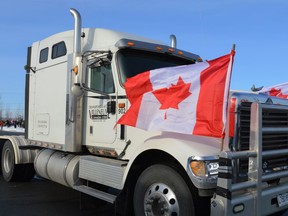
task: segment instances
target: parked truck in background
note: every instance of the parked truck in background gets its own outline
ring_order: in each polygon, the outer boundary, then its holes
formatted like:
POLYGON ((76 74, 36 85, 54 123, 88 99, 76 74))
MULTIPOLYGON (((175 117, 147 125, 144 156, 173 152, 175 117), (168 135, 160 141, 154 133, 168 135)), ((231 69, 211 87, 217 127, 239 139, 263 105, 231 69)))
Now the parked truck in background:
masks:
POLYGON ((129 34, 103 29, 81 28, 81 15, 74 9, 70 9, 75 21, 75 30, 63 32, 34 43, 28 50, 26 72, 25 136, 0 136, 0 143, 2 176, 7 181, 20 181, 32 179, 35 172, 42 177, 111 203, 117 206, 122 205, 121 212, 125 215, 159 215, 184 216, 209 214, 214 215, 267 215, 288 209, 288 100, 251 92, 231 91, 229 97, 229 112, 227 118, 228 122, 224 139, 165 132, 149 132, 123 125, 116 125, 117 120, 125 113, 129 106, 124 87, 125 79, 141 72, 162 67, 192 64, 202 60, 198 55, 177 49, 175 36, 171 35, 171 45, 169 46, 157 41, 129 34))

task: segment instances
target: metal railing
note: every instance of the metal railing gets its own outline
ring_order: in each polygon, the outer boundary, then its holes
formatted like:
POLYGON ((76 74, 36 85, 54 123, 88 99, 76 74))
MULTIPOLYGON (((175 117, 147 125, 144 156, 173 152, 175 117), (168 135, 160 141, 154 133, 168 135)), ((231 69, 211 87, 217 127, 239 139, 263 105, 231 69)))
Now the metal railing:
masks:
POLYGON ((216 192, 211 201, 211 215, 215 216, 218 215, 243 215, 247 216, 251 215, 268 215, 288 208, 288 199, 283 203, 277 200, 281 194, 288 195, 288 180, 283 180, 283 178, 288 177, 288 167, 285 168, 284 166, 282 170, 277 169, 270 172, 263 173, 263 159, 272 158, 276 158, 280 156, 287 156, 288 161, 288 149, 276 149, 263 151, 262 147, 263 135, 268 134, 288 133, 288 122, 284 124, 279 122, 280 127, 276 124, 272 127, 271 125, 265 126, 262 121, 263 119, 263 111, 272 110, 275 112, 287 113, 287 120, 288 118, 288 106, 254 103, 251 105, 250 133, 249 146, 249 150, 243 151, 224 151, 220 154, 218 178, 216 192), (233 163, 239 159, 248 159, 248 179, 249 180, 237 183, 233 181, 234 170, 233 163))

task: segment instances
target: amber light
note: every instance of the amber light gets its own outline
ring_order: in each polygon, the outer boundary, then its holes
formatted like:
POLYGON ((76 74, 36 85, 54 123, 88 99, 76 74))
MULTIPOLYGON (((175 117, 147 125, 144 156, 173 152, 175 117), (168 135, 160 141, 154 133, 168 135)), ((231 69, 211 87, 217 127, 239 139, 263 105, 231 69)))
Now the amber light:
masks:
POLYGON ((118 106, 118 108, 125 108, 125 103, 119 103, 118 106))
POLYGON ((169 53, 170 52, 174 52, 174 49, 170 48, 168 48, 169 53))
POLYGON ((183 52, 182 51, 178 51, 179 56, 180 55, 183 55, 183 52))
POLYGON ((78 73, 78 66, 76 66, 72 69, 74 73, 76 76, 78 73))
POLYGON ((129 46, 133 46, 136 45, 132 42, 127 42, 127 45, 129 46))
POLYGON ((164 49, 163 48, 158 46, 157 45, 156 50, 160 51, 164 49))
POLYGON ((206 174, 206 167, 204 162, 202 161, 191 161, 190 165, 191 169, 194 174, 194 175, 199 176, 205 176, 206 174))

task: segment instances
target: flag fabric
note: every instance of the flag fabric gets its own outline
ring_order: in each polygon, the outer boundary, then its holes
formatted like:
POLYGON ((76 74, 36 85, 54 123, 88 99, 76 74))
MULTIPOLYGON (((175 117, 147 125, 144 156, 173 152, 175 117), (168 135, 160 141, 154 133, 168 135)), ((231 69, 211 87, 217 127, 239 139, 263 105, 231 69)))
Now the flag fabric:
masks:
POLYGON ((121 117, 117 123, 131 126, 151 131, 151 130, 175 132, 179 133, 217 137, 223 137, 226 120, 227 103, 230 84, 230 78, 235 51, 229 54, 210 61, 206 61, 189 65, 163 68, 147 71, 130 78, 128 78, 124 86, 131 105, 125 114, 121 117))
POLYGON ((259 92, 267 94, 271 96, 274 96, 286 99, 288 99, 288 83, 282 83, 284 84, 279 84, 271 87, 265 88, 264 88, 259 92))

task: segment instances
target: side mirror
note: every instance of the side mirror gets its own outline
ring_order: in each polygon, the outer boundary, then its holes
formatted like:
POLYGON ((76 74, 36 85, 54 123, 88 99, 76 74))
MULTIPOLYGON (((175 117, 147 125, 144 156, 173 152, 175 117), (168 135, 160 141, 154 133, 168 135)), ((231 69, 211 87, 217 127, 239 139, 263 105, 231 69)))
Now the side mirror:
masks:
POLYGON ((109 113, 110 114, 114 115, 116 112, 116 101, 111 101, 107 102, 107 111, 109 117, 109 113))

